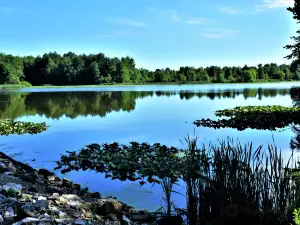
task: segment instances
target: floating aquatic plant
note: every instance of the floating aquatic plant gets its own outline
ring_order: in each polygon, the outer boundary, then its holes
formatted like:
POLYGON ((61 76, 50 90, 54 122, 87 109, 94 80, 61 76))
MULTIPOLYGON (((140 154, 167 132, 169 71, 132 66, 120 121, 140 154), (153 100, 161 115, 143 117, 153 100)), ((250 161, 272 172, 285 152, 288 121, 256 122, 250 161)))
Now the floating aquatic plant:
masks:
POLYGON ((7 135, 5 136, 12 134, 19 134, 19 135, 27 133, 30 134, 35 134, 40 133, 46 130, 47 128, 46 123, 42 122, 43 123, 24 122, 19 121, 7 120, 0 120, 0 135, 7 135))

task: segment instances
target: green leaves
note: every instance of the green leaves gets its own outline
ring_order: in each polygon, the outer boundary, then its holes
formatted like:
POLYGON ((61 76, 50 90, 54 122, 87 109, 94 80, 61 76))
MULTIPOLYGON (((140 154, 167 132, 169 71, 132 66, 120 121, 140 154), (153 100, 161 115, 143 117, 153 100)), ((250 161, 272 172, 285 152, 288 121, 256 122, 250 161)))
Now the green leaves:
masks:
POLYGON ((157 143, 152 145, 145 143, 130 142, 130 145, 121 145, 117 143, 97 145, 99 144, 91 144, 82 149, 78 152, 69 152, 69 155, 61 157, 61 161, 55 163, 59 166, 55 169, 61 169, 62 174, 63 173, 81 169, 86 170, 88 169, 98 171, 96 172, 104 173, 106 178, 111 177, 112 179, 127 180, 133 181, 140 180, 141 185, 145 183, 144 178, 148 178, 147 182, 152 183, 159 183, 159 180, 153 177, 162 178, 169 177, 175 181, 181 174, 177 172, 180 167, 181 163, 178 156, 179 150, 173 147, 169 147, 157 143))
POLYGON ((252 106, 236 107, 232 109, 219 110, 215 112, 215 115, 219 117, 230 117, 227 119, 214 120, 208 119, 203 119, 195 121, 194 124, 197 126, 209 127, 217 129, 222 128, 234 128, 240 130, 244 130, 248 128, 252 129, 267 130, 275 130, 278 128, 283 128, 293 124, 300 124, 300 107, 288 107, 276 105, 270 106, 252 106))
POLYGON ((46 130, 47 128, 46 124, 44 123, 23 122, 20 121, 6 120, 0 120, 0 135, 6 135, 15 134, 19 134, 19 135, 27 133, 30 134, 35 134, 40 133, 46 130))

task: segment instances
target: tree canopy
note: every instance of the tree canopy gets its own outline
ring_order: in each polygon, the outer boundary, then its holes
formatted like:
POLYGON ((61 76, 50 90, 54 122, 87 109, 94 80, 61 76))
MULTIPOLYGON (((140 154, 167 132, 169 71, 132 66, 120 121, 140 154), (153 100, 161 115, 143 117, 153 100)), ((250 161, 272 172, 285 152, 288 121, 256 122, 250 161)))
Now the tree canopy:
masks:
POLYGON ((174 82, 216 83, 233 82, 248 82, 272 80, 299 80, 298 60, 289 65, 278 65, 274 63, 251 67, 246 65, 243 67, 220 67, 216 66, 202 67, 197 68, 193 67, 180 67, 178 71, 168 68, 151 71, 143 68, 136 68, 134 59, 129 57, 117 58, 110 58, 101 53, 86 55, 77 55, 71 52, 61 55, 55 52, 51 52, 43 55, 35 57, 31 56, 20 57, 7 54, 0 54, 0 84, 18 84, 23 81, 27 81, 33 85, 90 85, 119 83, 174 82))

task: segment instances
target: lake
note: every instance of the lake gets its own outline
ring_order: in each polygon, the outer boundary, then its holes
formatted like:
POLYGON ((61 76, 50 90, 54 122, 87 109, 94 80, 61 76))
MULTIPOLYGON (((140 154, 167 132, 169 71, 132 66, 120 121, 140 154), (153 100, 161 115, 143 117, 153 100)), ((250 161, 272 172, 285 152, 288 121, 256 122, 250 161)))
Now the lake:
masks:
MULTIPOLYGON (((228 137, 237 138, 243 143, 252 141, 255 147, 261 144, 266 145, 273 142, 273 136, 276 145, 282 149, 285 160, 290 156, 289 142, 293 134, 290 130, 278 131, 260 131, 248 129, 242 132, 227 128, 216 130, 210 128, 196 127, 192 122, 202 118, 215 118, 214 111, 237 106, 256 105, 276 105, 292 106, 292 100, 288 90, 293 86, 300 86, 297 82, 288 82, 284 83, 250 84, 167 85, 129 86, 89 88, 56 88, 36 89, 32 88, 16 90, 4 90, 0 92, 0 118, 37 122, 46 122, 49 127, 47 131, 36 135, 13 135, 0 137, 0 150, 16 159, 29 164, 35 168, 45 168, 52 171, 55 166, 54 161, 67 151, 78 150, 85 145, 93 143, 109 143, 116 142, 127 144, 132 141, 164 144, 177 147, 184 147, 180 140, 189 135, 196 134, 202 143, 217 142, 228 137)), ((63 176, 87 187, 92 191, 98 191, 104 196, 115 196, 120 200, 139 209, 157 210, 162 204, 160 187, 147 185, 142 187, 136 183, 105 179, 103 175, 86 171, 84 172, 72 172, 63 176)), ((185 205, 183 196, 174 194, 173 201, 180 207, 185 205)), ((59 172, 54 171, 57 175, 62 176, 59 172)), ((178 187, 177 191, 184 191, 178 187)))

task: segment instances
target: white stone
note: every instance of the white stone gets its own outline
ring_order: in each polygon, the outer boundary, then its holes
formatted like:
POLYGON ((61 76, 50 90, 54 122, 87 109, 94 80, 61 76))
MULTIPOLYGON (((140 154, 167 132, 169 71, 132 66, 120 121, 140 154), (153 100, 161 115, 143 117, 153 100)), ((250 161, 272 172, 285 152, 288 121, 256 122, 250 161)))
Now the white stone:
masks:
POLYGON ((39 200, 47 200, 47 198, 43 196, 39 196, 38 199, 39 200))
POLYGON ((86 224, 83 220, 79 219, 76 219, 74 222, 74 224, 79 225, 85 225, 86 224))
POLYGON ((24 187, 20 184, 12 183, 8 183, 2 186, 2 190, 9 191, 7 190, 12 189, 16 192, 21 192, 23 188, 24 187))

